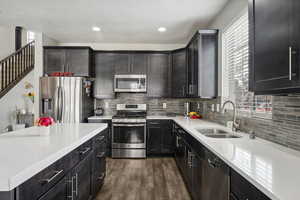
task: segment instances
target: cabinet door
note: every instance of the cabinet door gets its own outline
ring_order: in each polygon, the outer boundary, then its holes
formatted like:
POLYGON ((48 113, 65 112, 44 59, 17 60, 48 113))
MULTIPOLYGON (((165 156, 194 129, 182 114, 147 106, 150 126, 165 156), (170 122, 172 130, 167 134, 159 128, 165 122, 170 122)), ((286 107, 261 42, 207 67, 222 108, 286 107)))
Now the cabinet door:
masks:
POLYGON ((92 189, 93 191, 93 196, 96 196, 97 193, 101 188, 104 182, 104 179, 106 175, 106 142, 100 142, 100 144, 98 144, 94 151, 93 171, 92 177, 93 181, 92 189))
POLYGON ((149 122, 147 126, 148 126, 147 131, 148 136, 147 137, 147 154, 150 155, 156 155, 161 154, 162 135, 163 134, 161 130, 162 130, 160 124, 154 125, 155 122, 149 122))
POLYGON ((56 185, 40 198, 38 199, 41 200, 64 200, 68 199, 68 195, 67 184, 66 178, 63 178, 63 179, 56 184, 56 185))
POLYGON ((150 97, 169 97, 170 95, 170 69, 169 54, 150 54, 149 56, 148 77, 147 96, 150 97))
POLYGON ((273 0, 254 0, 254 20, 255 24, 254 43, 254 91, 258 94, 276 93, 276 90, 286 89, 292 87, 293 83, 290 79, 294 79, 294 74, 291 72, 289 67, 290 63, 289 59, 290 35, 291 1, 273 0))
POLYGON ((174 154, 175 140, 174 133, 173 135, 172 129, 172 125, 171 121, 167 121, 162 124, 162 147, 161 152, 164 154, 174 154))
POLYGON ((66 50, 67 60, 67 66, 66 71, 74 73, 74 76, 85 76, 87 77, 91 75, 90 66, 90 56, 89 49, 68 49, 66 50))
POLYGON ((206 150, 205 155, 205 159, 203 162, 203 169, 202 184, 203 186, 201 192, 202 190, 202 199, 208 199, 221 200, 228 199, 229 195, 229 167, 218 158, 212 153, 206 150))
POLYGON ((188 71, 187 69, 188 77, 188 86, 187 84, 188 96, 191 97, 197 97, 198 73, 197 61, 198 57, 197 55, 198 51, 198 39, 196 38, 194 38, 188 47, 188 71))
POLYGON ((132 74, 147 74, 147 70, 148 58, 147 54, 132 54, 131 57, 131 70, 130 70, 132 74))
POLYGON ((172 53, 172 97, 174 97, 181 98, 186 96, 186 85, 187 87, 186 78, 187 65, 186 62, 186 49, 182 49, 184 50, 177 51, 172 53))
POLYGON ((201 200, 201 192, 200 192, 203 186, 202 185, 202 164, 201 159, 195 152, 194 155, 192 159, 192 192, 192 196, 194 200, 201 200))
POLYGON ((115 74, 130 74, 131 69, 130 58, 130 54, 123 54, 119 53, 121 54, 116 54, 114 65, 115 74))
POLYGON ((300 37, 299 39, 300 31, 300 22, 299 24, 300 18, 300 11, 299 13, 300 7, 300 1, 298 0, 293 0, 292 3, 292 22, 291 33, 292 40, 291 44, 292 50, 292 70, 295 75, 294 81, 295 79, 295 87, 300 87, 300 37))
POLYGON ((45 49, 44 52, 44 74, 48 74, 48 75, 54 72, 64 72, 66 67, 66 53, 64 49, 54 49, 50 48, 52 49, 45 49))
POLYGON ((111 53, 96 53, 95 56, 95 64, 96 78, 95 83, 94 94, 95 98, 105 99, 106 98, 113 98, 115 97, 114 88, 114 64, 116 57, 116 55, 111 53))
POLYGON ((88 153, 90 154, 76 166, 74 170, 75 182, 75 192, 76 200, 87 200, 90 198, 91 194, 91 173, 92 165, 91 167, 92 161, 92 153, 88 153))

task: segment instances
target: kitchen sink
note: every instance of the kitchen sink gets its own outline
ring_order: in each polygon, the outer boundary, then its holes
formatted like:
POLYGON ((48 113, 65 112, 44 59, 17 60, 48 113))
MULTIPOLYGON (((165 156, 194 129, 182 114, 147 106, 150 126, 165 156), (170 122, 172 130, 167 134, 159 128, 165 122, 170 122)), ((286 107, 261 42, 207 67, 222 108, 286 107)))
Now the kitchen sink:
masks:
POLYGON ((214 134, 230 134, 229 132, 225 130, 212 128, 207 128, 209 129, 196 129, 197 131, 204 135, 209 134, 209 135, 214 134))
POLYGON ((239 138, 242 136, 235 135, 230 132, 229 132, 225 130, 214 128, 208 128, 204 129, 200 128, 201 129, 196 129, 198 132, 206 136, 206 137, 215 138, 239 138))
POLYGON ((208 137, 215 138, 240 138, 241 136, 230 134, 207 134, 204 136, 208 137))

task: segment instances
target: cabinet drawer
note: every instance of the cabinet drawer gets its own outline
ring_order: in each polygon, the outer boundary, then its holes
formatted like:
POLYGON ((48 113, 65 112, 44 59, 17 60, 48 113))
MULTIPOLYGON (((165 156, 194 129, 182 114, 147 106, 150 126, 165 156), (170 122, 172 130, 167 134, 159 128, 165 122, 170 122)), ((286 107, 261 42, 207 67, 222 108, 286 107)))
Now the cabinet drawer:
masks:
POLYGON ((268 197, 263 194, 263 193, 250 183, 244 178, 236 172, 233 170, 231 170, 231 178, 230 180, 231 184, 230 189, 231 187, 231 196, 233 196, 238 200, 242 200, 246 199, 251 200, 270 200, 268 197))

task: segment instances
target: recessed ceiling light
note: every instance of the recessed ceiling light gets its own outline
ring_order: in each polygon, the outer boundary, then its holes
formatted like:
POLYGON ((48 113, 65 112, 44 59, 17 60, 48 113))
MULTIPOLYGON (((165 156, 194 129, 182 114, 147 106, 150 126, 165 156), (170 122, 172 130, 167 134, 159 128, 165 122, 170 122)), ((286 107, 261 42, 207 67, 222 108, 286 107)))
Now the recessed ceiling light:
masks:
POLYGON ((159 27, 158 30, 160 32, 165 32, 167 29, 164 27, 159 27))
POLYGON ((98 27, 94 26, 93 28, 92 26, 92 30, 97 32, 101 30, 100 27, 98 27))

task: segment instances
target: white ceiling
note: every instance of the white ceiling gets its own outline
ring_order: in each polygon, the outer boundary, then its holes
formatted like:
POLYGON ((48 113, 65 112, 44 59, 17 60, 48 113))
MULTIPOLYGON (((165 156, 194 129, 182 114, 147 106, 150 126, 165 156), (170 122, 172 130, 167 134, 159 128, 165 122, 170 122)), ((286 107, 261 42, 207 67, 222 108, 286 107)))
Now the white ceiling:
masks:
POLYGON ((50 37, 60 42, 69 43, 151 43, 176 44, 185 43, 196 28, 205 28, 209 23, 216 16, 229 0, 0 0, 0 25, 16 25, 25 27, 29 29, 44 33, 50 37), (167 31, 163 33, 158 33, 157 28, 161 26, 167 27, 167 31), (101 32, 94 32, 91 30, 92 26, 98 26, 102 28, 101 32))

